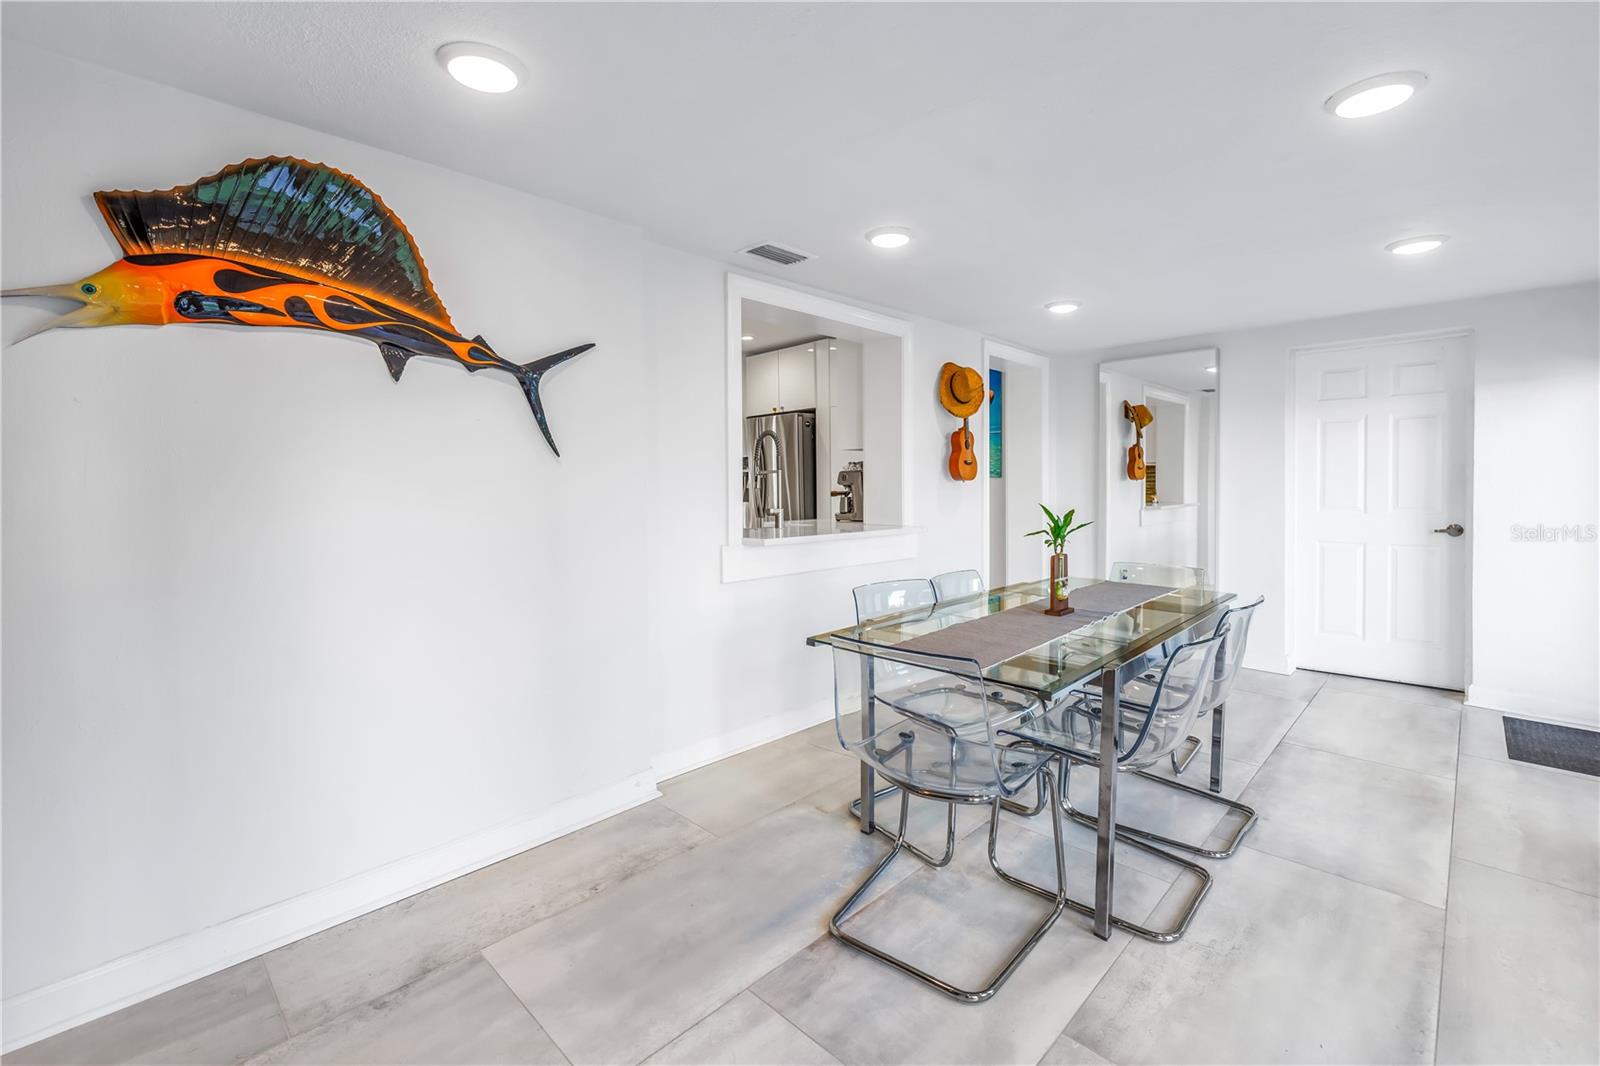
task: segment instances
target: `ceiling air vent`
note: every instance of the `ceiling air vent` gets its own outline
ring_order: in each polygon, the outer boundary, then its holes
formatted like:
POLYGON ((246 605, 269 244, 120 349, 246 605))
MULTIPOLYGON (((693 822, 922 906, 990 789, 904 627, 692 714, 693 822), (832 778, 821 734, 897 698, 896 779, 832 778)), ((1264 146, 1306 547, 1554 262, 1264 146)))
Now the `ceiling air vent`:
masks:
POLYGON ((812 258, 811 254, 794 248, 769 242, 749 247, 743 250, 748 254, 785 266, 794 265, 812 258))

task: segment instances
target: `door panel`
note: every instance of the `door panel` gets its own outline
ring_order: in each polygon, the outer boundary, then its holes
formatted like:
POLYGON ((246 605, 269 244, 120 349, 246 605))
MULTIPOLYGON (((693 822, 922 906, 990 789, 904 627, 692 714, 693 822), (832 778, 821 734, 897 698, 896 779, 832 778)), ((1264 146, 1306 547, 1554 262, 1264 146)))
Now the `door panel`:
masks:
POLYGON ((1319 419, 1319 464, 1317 475, 1319 510, 1365 510, 1365 453, 1366 431, 1364 418, 1348 419, 1319 419))
POLYGON ((1466 519, 1470 374, 1464 337, 1380 344, 1298 355, 1296 365, 1295 649, 1298 666, 1454 689, 1464 682, 1466 580, 1470 535, 1454 539, 1433 530, 1466 519))
POLYGON ((1318 576, 1317 589, 1319 634, 1360 638, 1364 636, 1365 604, 1365 544, 1322 542, 1317 545, 1318 555, 1318 576))
POLYGON ((1443 470, 1442 461, 1445 450, 1442 420, 1436 414, 1398 416, 1392 422, 1391 507, 1395 510, 1417 510, 1438 511, 1443 505, 1443 470))
POLYGON ((1432 546, 1391 545, 1389 554, 1391 595, 1389 632, 1391 639, 1433 645, 1438 642, 1443 622, 1439 612, 1444 574, 1441 548, 1432 546))
POLYGON ((1366 371, 1363 366, 1326 369, 1321 372, 1321 384, 1319 400, 1333 400, 1363 398, 1366 394, 1366 371))

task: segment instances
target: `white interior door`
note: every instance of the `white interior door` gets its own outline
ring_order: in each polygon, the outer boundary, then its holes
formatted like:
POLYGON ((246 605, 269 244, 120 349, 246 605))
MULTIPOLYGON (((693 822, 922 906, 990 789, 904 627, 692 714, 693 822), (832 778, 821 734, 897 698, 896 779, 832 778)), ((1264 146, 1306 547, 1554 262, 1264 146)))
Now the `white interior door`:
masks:
POLYGON ((1465 338, 1455 337, 1301 353, 1296 364, 1296 662, 1301 667, 1452 689, 1462 688, 1470 529, 1457 536, 1439 530, 1467 522, 1470 378, 1465 338))

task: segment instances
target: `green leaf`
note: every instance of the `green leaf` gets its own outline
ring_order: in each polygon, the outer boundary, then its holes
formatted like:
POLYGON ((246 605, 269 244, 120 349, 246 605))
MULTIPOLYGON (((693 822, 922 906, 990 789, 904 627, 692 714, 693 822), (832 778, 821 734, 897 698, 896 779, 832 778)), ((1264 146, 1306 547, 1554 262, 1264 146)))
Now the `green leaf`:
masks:
POLYGON ((1048 532, 1043 529, 1032 531, 1024 535, 1027 536, 1044 535, 1048 532))
POLYGON ((1041 508, 1051 524, 1055 524, 1058 520, 1056 515, 1045 505, 1041 503, 1041 508))
POLYGON ((1075 508, 1066 511, 1062 518, 1063 524, 1069 526, 1072 524, 1075 513, 1075 508))

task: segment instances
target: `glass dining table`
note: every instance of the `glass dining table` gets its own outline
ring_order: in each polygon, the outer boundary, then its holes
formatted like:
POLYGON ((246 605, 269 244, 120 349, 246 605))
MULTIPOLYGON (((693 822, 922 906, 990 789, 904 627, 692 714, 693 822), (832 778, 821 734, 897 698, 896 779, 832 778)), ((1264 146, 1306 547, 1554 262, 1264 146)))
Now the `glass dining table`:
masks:
MULTIPOLYGON (((998 683, 1037 694, 1047 707, 1072 690, 1099 684, 1105 705, 1114 705, 1124 684, 1163 661, 1163 650, 1191 635, 1207 634, 1234 595, 1202 584, 1163 591, 1134 606, 1101 616, 983 669, 984 676, 998 683)), ((1046 581, 1017 584, 869 620, 856 625, 807 638, 807 646, 831 646, 837 638, 891 648, 960 625, 1049 599, 1046 581)), ((1099 760, 1094 932, 1107 940, 1112 928, 1117 759, 1099 760)), ((863 833, 877 832, 875 774, 863 764, 860 783, 859 821, 863 833)), ((1098 728, 1104 730, 1109 722, 1115 733, 1109 746, 1101 735, 1098 750, 1123 750, 1123 715, 1101 716, 1098 728)), ((864 694, 860 711, 864 739, 876 732, 874 701, 864 694)), ((1071 593, 1103 583, 1098 579, 1074 578, 1068 584, 1071 593)))

